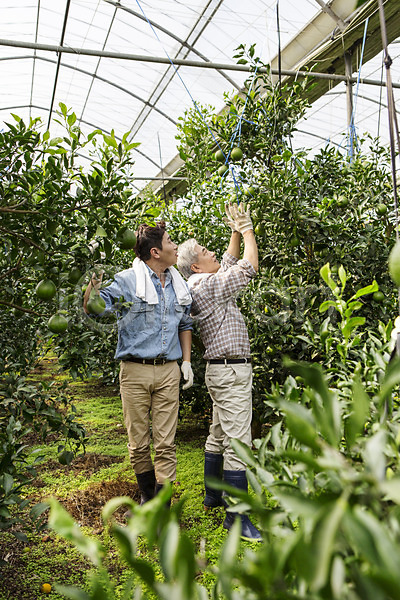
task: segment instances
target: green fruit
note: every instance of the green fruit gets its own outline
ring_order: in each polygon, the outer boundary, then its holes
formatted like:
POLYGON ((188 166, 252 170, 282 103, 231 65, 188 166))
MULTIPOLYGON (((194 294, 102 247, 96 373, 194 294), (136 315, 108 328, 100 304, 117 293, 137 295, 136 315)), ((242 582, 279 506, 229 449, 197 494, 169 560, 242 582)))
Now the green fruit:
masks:
POLYGON ((289 241, 291 247, 296 247, 300 245, 300 241, 298 237, 295 236, 290 239, 290 243, 289 241))
POLYGON ((48 327, 50 331, 57 334, 62 333, 63 333, 67 330, 68 326, 68 322, 66 318, 62 315, 57 313, 50 318, 48 322, 48 327))
POLYGON ((68 279, 69 283, 74 284, 74 285, 78 283, 82 276, 82 273, 78 267, 73 267, 69 273, 68 275, 68 279))
POLYGON ((220 149, 216 151, 214 155, 215 160, 219 162, 225 162, 225 156, 222 150, 220 150, 220 149))
POLYGON ((93 296, 95 297, 90 298, 88 302, 86 307, 89 314, 94 314, 98 315, 104 312, 104 311, 106 307, 105 301, 98 295, 93 296))
POLYGON ((265 234, 265 228, 263 224, 262 223, 258 223, 260 224, 257 224, 254 231, 255 231, 256 235, 260 235, 260 236, 265 234))
POLYGON ((225 174, 229 169, 230 168, 226 165, 223 165, 218 168, 218 175, 221 176, 225 174))
POLYGON ((230 156, 231 160, 234 162, 241 160, 243 157, 243 153, 241 149, 237 147, 236 147, 232 149, 230 156))
POLYGON ((348 199, 344 196, 339 196, 337 204, 338 204, 338 206, 342 208, 347 207, 349 203, 348 199))
POLYGON ((136 244, 136 235, 134 231, 129 229, 125 229, 120 239, 120 248, 126 250, 127 250, 135 248, 136 244))
POLYGON ((252 186, 250 186, 246 188, 245 187, 244 194, 247 196, 254 196, 255 194, 255 188, 252 186))
POLYGON ((385 297, 382 291, 377 291, 375 292, 374 292, 372 297, 375 302, 379 303, 383 302, 383 301, 385 297))
POLYGON ((55 285, 53 281, 48 279, 46 280, 41 280, 38 284, 35 290, 36 295, 42 300, 51 300, 55 295, 57 290, 55 285))
POLYGON ((389 259, 388 264, 389 262, 389 272, 392 279, 396 286, 400 288, 400 242, 397 242, 390 252, 389 259))
POLYGON ((388 209, 386 205, 382 203, 381 203, 377 206, 376 210, 379 215, 384 215, 386 214, 388 209))
POLYGON ((58 454, 58 460, 60 464, 64 465, 68 465, 71 463, 73 456, 72 452, 66 451, 68 450, 64 450, 58 454))

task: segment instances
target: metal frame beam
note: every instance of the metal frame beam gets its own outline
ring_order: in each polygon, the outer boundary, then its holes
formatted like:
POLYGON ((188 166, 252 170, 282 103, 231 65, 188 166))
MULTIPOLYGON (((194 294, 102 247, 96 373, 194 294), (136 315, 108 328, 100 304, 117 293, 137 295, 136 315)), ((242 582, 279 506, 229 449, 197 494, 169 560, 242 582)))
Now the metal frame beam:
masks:
MULTIPOLYGON (((133 54, 74 48, 69 47, 46 44, 33 43, 11 40, 0 39, 0 46, 6 46, 60 53, 110 58, 116 59, 163 64, 171 64, 168 58, 133 54)), ((185 59, 177 59, 172 62, 176 65, 198 68, 219 69, 249 72, 253 71, 252 66, 236 64, 207 62, 203 62, 185 59)), ((343 81, 353 83, 357 83, 358 77, 349 78, 344 75, 301 70, 290 70, 282 69, 280 73, 285 76, 292 77, 307 77, 337 82, 343 81)), ((364 78, 360 78, 359 82, 362 84, 382 87, 386 87, 386 83, 379 80, 364 78)), ((274 75, 278 75, 280 70, 266 67, 259 67, 258 73, 270 73, 274 75)), ((400 88, 400 83, 392 83, 394 88, 400 88)), ((70 67, 78 70, 76 67, 70 67)))

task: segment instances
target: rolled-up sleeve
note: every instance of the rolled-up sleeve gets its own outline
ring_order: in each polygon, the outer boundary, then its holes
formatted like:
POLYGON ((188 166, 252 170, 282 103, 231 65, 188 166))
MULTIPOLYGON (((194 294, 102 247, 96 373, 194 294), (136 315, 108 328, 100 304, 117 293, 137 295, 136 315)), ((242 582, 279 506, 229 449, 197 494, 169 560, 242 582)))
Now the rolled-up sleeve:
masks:
POLYGON ((185 307, 182 318, 178 326, 178 331, 192 330, 193 328, 193 320, 191 316, 190 315, 191 305, 187 305, 189 306, 185 306, 185 307))
POLYGON ((249 283, 251 279, 255 277, 257 273, 254 268, 248 260, 244 259, 239 260, 225 252, 221 265, 222 268, 213 276, 206 279, 202 282, 200 287, 202 294, 207 293, 218 302, 224 302, 235 295, 249 283))

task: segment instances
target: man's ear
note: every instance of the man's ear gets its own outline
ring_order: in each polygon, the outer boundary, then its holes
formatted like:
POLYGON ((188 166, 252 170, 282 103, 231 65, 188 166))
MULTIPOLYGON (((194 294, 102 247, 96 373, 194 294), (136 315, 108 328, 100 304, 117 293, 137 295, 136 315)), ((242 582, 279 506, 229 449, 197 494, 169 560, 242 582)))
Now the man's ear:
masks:
POLYGON ((159 258, 159 249, 155 247, 154 247, 150 249, 150 253, 152 258, 159 258))
POLYGON ((200 271, 199 272, 200 267, 195 263, 194 262, 191 266, 191 269, 193 273, 199 273, 200 271))

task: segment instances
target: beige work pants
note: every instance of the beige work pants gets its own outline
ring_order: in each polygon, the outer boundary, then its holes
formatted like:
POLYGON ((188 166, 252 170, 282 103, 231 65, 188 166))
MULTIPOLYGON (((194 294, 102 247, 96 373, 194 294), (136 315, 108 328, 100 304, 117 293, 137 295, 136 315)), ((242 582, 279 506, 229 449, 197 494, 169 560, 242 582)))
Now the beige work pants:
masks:
POLYGON ((207 387, 213 402, 213 417, 205 447, 206 452, 224 455, 224 470, 242 470, 247 467, 237 456, 231 447, 230 440, 238 439, 250 447, 252 442, 251 431, 252 409, 252 364, 207 364, 205 379, 207 387))
POLYGON ((129 440, 128 446, 131 463, 135 472, 140 474, 151 470, 153 466, 150 450, 150 413, 151 417, 154 451, 155 449, 154 468, 157 482, 162 484, 167 479, 171 481, 175 480, 176 474, 176 447, 174 441, 178 417, 180 370, 176 361, 167 362, 163 365, 145 365, 122 360, 120 368, 120 388, 124 418, 129 440))

